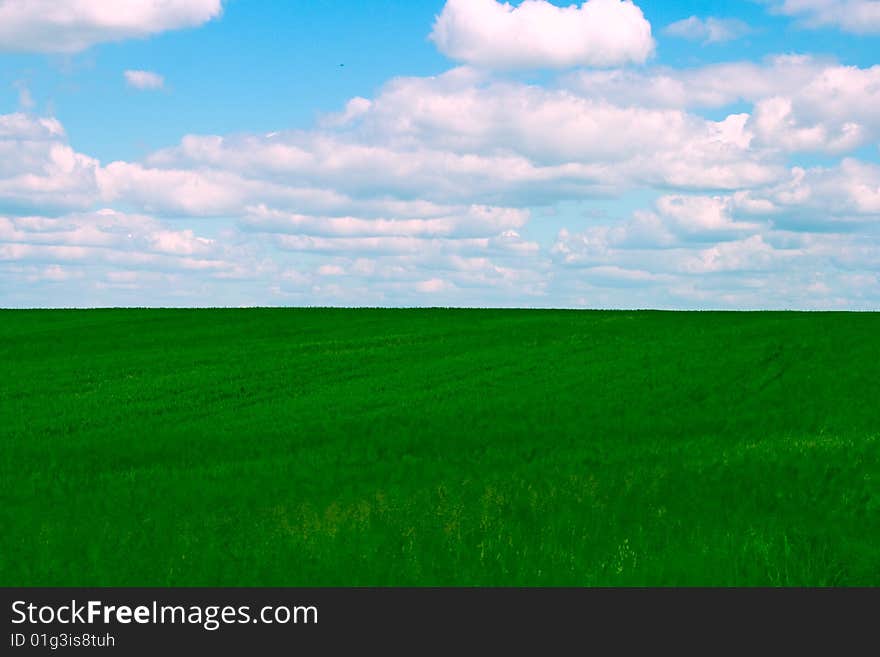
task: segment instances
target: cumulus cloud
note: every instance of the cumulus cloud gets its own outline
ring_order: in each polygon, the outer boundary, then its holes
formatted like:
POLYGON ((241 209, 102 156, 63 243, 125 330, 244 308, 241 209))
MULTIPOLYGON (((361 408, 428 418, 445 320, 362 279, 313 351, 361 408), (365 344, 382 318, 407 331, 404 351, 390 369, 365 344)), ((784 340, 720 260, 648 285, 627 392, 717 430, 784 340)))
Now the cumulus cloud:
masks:
POLYGON ((681 196, 682 195, 662 196, 656 203, 656 208, 666 227, 685 239, 700 240, 712 239, 716 241, 761 229, 761 223, 738 220, 733 217, 733 205, 731 197, 681 196))
MULTIPOLYGON (((554 286, 585 305, 593 307, 725 308, 746 309, 790 308, 795 309, 875 308, 880 299, 876 258, 880 255, 880 238, 842 233, 816 234, 768 229, 713 244, 674 242, 660 249, 636 242, 601 243, 597 227, 584 233, 561 230, 551 251, 556 263, 554 286)), ((606 234, 617 232, 616 226, 606 226, 606 234)))
POLYGON ((125 70, 124 77, 127 85, 133 88, 141 90, 157 90, 163 88, 165 81, 163 76, 154 72, 142 70, 125 70))
POLYGON ((355 97, 348 101, 343 112, 327 115, 322 118, 322 125, 329 128, 340 127, 350 124, 355 120, 369 111, 372 105, 371 100, 361 97, 355 97))
POLYGON ((726 42, 738 39, 750 33, 749 25, 739 19, 726 19, 711 17, 703 19, 696 16, 691 17, 677 21, 667 26, 664 31, 668 35, 695 41, 699 41, 706 44, 726 42))
POLYGON ((880 115, 872 109, 880 102, 880 66, 866 68, 835 66, 825 68, 800 88, 787 95, 777 95, 760 100, 755 105, 752 124, 759 139, 768 144, 792 151, 816 151, 838 154, 848 152, 880 138, 880 115))
POLYGON ((539 305, 546 292, 548 277, 541 260, 499 256, 477 245, 462 249, 462 240, 435 240, 412 238, 363 238, 351 239, 297 238, 284 236, 294 242, 310 241, 310 244, 291 244, 290 249, 297 254, 298 267, 281 272, 275 290, 279 297, 288 301, 332 299, 334 303, 346 305, 385 304, 390 302, 396 305, 486 305, 486 295, 491 295, 494 305, 539 305), (323 259, 311 267, 302 259, 314 256, 314 246, 328 249, 321 252, 323 259), (372 248, 364 248, 360 242, 369 242, 372 248))
POLYGON ((180 293, 183 305, 199 303, 196 292, 203 291, 210 281, 220 282, 233 277, 245 277, 258 268, 258 263, 248 261, 253 255, 197 234, 191 229, 170 226, 148 216, 128 214, 108 209, 85 213, 75 213, 52 217, 34 216, 0 217, 0 272, 7 281, 22 280, 29 284, 5 290, 2 298, 7 302, 18 298, 23 305, 107 305, 100 299, 120 299, 118 292, 127 290, 134 305, 142 305, 149 299, 166 306, 180 293), (45 285, 50 285, 60 295, 51 301, 45 285))
POLYGON ((275 233, 277 246, 286 251, 346 255, 393 255, 400 256, 433 253, 477 255, 519 258, 537 255, 541 249, 539 244, 524 240, 514 231, 508 231, 503 234, 489 238, 433 238, 398 236, 340 237, 324 237, 305 234, 281 234, 275 233))
POLYGON ((442 53, 455 60, 482 67, 505 70, 518 69, 563 68, 578 66, 596 66, 603 67, 645 62, 654 50, 651 27, 639 8, 629 0, 588 0, 579 6, 558 7, 545 0, 525 0, 516 6, 491 0, 448 0, 435 23, 430 37, 442 53))
POLYGON ((196 236, 191 229, 174 230, 151 217, 140 215, 132 215, 108 209, 93 212, 63 215, 56 217, 26 216, 16 217, 0 217, 0 242, 19 244, 31 247, 87 248, 188 257, 216 255, 218 248, 213 240, 196 236))
POLYGON ((60 53, 74 53, 99 43, 118 41, 131 38, 143 38, 165 31, 198 26, 219 16, 222 10, 222 0, 74 0, 0 0, 0 51, 60 53))
POLYGON ((766 271, 782 267, 787 260, 804 254, 799 250, 775 248, 760 235, 754 235, 741 240, 718 244, 700 251, 684 260, 681 268, 688 273, 699 274, 726 272, 757 272, 766 271))
POLYGON ((880 103, 880 66, 861 68, 803 56, 777 56, 767 60, 763 65, 745 62, 720 64, 683 70, 584 72, 569 77, 568 84, 579 93, 589 93, 613 103, 662 108, 721 108, 741 101, 753 105, 745 130, 755 138, 752 146, 790 152, 807 151, 842 154, 880 140, 880 115, 872 109, 880 103))
POLYGON ((416 284, 416 289, 421 292, 428 293, 436 293, 441 292, 449 288, 450 284, 445 280, 438 278, 433 278, 428 280, 422 281, 416 284))
POLYGON ((793 229, 821 231, 836 230, 853 230, 860 226, 880 226, 880 165, 846 157, 839 165, 832 167, 794 168, 788 180, 766 189, 745 190, 733 196, 738 211, 743 215, 771 217, 775 224, 793 229))
POLYGON ((0 115, 0 212, 39 210, 57 210, 86 209, 94 203, 98 190, 99 161, 74 151, 69 145, 62 125, 54 118, 38 118, 22 113, 0 115))
POLYGON ((665 195, 658 198, 650 210, 637 210, 628 220, 609 225, 605 224, 587 227, 582 233, 573 234, 564 229, 552 251, 569 264, 584 262, 599 263, 612 263, 617 251, 689 249, 701 244, 726 242, 741 239, 769 227, 771 220, 760 216, 739 217, 736 199, 732 196, 665 195))
POLYGON ((572 90, 617 104, 645 107, 716 109, 740 102, 751 103, 774 96, 791 96, 822 74, 827 69, 836 67, 836 63, 802 55, 777 55, 768 57, 764 62, 727 62, 690 68, 677 69, 658 67, 645 70, 621 69, 606 71, 581 71, 567 76, 566 83, 572 90))
POLYGON ((433 78, 396 78, 370 98, 355 98, 311 129, 235 135, 192 135, 139 161, 100 162, 71 148, 61 122, 20 112, 0 117, 0 278, 30 283, 4 287, 3 303, 28 303, 20 289, 87 290, 113 300, 151 287, 161 304, 163 287, 228 304, 230 289, 241 290, 247 303, 651 306, 670 307, 868 307, 880 303, 880 167, 853 154, 880 138, 876 111, 879 67, 861 68, 809 57, 784 55, 757 63, 739 62, 692 68, 570 72, 540 85, 465 65, 433 78), (635 191, 646 198, 640 209, 618 218, 611 212, 589 212, 590 205, 635 191), (802 151, 837 157, 822 166, 795 166, 802 151))
POLYGON ((621 306, 620 298, 637 307, 645 302, 654 307, 662 299, 661 307, 774 308, 876 308, 880 300, 880 288, 877 284, 880 257, 880 166, 846 157, 838 166, 806 168, 793 167, 787 181, 766 187, 713 196, 676 194, 660 196, 649 210, 638 210, 625 220, 593 222, 577 230, 561 229, 550 253, 556 265, 553 286, 588 305, 621 306))
POLYGON ((880 34, 880 1, 876 0, 764 0, 775 13, 798 18, 804 26, 812 28, 831 26, 856 34, 880 34))
MULTIPOLYGON (((416 198, 434 203, 461 202, 500 205, 547 202, 559 198, 582 198, 612 194, 645 184, 680 189, 729 189, 770 183, 786 173, 770 151, 752 148, 747 114, 733 114, 720 121, 711 121, 679 109, 624 106, 566 89, 554 89, 505 81, 486 81, 460 70, 446 77, 400 79, 387 86, 353 122, 339 131, 290 132, 231 137, 190 135, 175 147, 161 151, 148 158, 149 173, 127 166, 110 165, 134 187, 143 189, 147 177, 166 176, 225 176, 216 195, 206 192, 202 202, 213 204, 258 179, 265 185, 288 185, 291 179, 315 188, 328 189, 359 199, 381 197, 416 198), (233 184, 231 175, 251 181, 233 184)), ((177 201, 197 197, 195 182, 187 192, 171 195, 177 201)))
POLYGON ((522 227, 529 220, 529 211, 520 209, 473 206, 466 208, 448 208, 457 213, 446 216, 423 218, 407 218, 321 217, 272 210, 264 206, 251 209, 242 222, 244 226, 251 230, 266 232, 342 237, 473 237, 486 235, 491 236, 522 227))

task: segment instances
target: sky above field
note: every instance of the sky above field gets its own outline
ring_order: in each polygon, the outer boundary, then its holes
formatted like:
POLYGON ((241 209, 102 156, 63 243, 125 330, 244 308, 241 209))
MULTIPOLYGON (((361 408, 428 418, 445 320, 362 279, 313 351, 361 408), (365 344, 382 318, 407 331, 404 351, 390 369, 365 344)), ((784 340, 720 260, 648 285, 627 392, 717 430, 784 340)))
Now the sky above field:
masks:
POLYGON ((568 2, 461 0, 0 0, 0 307, 137 306, 456 306, 725 309, 880 309, 880 0, 620 1, 568 2))

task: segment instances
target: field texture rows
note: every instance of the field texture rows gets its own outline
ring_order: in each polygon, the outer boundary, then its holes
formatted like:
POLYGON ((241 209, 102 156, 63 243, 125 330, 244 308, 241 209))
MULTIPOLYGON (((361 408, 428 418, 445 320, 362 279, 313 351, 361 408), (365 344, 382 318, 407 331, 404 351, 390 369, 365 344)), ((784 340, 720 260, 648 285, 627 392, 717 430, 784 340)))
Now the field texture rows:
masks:
POLYGON ((880 585, 880 314, 757 314, 435 310, 251 310, 0 311, 0 585, 880 585))

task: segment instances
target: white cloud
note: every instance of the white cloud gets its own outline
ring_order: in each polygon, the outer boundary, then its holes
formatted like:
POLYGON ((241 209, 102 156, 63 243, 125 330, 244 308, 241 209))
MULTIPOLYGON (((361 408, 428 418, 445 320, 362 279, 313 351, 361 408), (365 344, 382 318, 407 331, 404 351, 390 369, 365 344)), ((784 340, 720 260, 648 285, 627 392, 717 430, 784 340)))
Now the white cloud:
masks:
POLYGON ((325 127, 339 127, 347 125, 351 123, 369 111, 372 105, 371 100, 361 97, 356 97, 348 100, 344 112, 328 115, 322 118, 322 125, 325 127))
POLYGON ((681 196, 662 196, 656 203, 656 208, 665 225, 678 235, 687 239, 702 240, 710 239, 721 240, 728 236, 734 236, 762 229, 760 223, 735 220, 732 216, 733 204, 731 197, 681 196))
POLYGON ((817 151, 835 154, 846 153, 880 138, 880 114, 873 109, 880 104, 880 66, 866 68, 835 66, 822 69, 802 87, 787 95, 775 95, 756 102, 751 123, 759 140, 767 145, 791 151, 817 151))
POLYGON ((508 233, 488 238, 433 238, 398 236, 344 237, 325 237, 302 234, 275 234, 277 246, 282 250, 294 252, 344 255, 349 254, 376 256, 380 255, 403 256, 433 253, 484 255, 518 258, 539 255, 540 247, 537 243, 525 241, 517 233, 508 233))
POLYGON ((630 269, 613 265, 590 267, 582 270, 582 274, 593 284, 608 288, 627 288, 634 287, 643 288, 661 284, 668 284, 676 279, 672 275, 666 274, 660 274, 638 269, 630 269))
MULTIPOLYGON (((878 282, 878 259, 880 255, 880 238, 862 235, 793 233, 766 229, 737 239, 706 245, 678 242, 660 250, 644 244, 597 244, 600 226, 583 233, 560 231, 552 252, 556 262, 554 292, 564 291, 582 305, 597 307, 725 308, 771 309, 776 308, 826 309, 847 308, 876 308, 880 298, 878 282)), ((617 226, 604 226, 604 235, 620 234, 617 226)))
POLYGON ((880 226, 880 165, 864 162, 851 158, 846 158, 837 166, 806 169, 795 167, 787 181, 766 189, 746 190, 734 195, 734 202, 742 216, 765 217, 771 218, 775 224, 802 230, 850 230, 860 225, 880 226))
POLYGON ((492 236, 524 226, 529 218, 529 211, 520 209, 475 206, 448 209, 455 214, 426 218, 373 218, 342 216, 333 217, 306 215, 273 210, 262 205, 251 209, 241 223, 250 230, 275 233, 335 237, 469 237, 492 236))
POLYGON ((594 96, 619 105, 631 104, 644 108, 721 108, 739 102, 752 103, 753 109, 744 130, 755 137, 753 146, 786 152, 808 151, 841 154, 880 140, 880 114, 873 109, 880 104, 880 66, 861 68, 800 56, 772 57, 762 65, 742 62, 680 70, 584 72, 569 77, 567 82, 573 91, 594 96))
POLYGON ((120 202, 132 204, 149 213, 199 216, 204 215, 225 215, 241 211, 247 201, 249 189, 253 186, 235 174, 220 172, 168 169, 162 170, 145 167, 139 164, 119 161, 111 163, 99 171, 99 181, 102 199, 107 203, 120 202))
POLYGON ((63 139, 65 135, 64 127, 55 118, 36 118, 24 113, 13 113, 15 114, 0 115, 0 139, 10 140, 15 139, 36 141, 45 140, 63 139))
POLYGON ((853 121, 847 121, 834 127, 822 122, 811 121, 805 122, 798 119, 793 99, 781 97, 774 97, 756 103, 751 123, 759 139, 771 146, 788 151, 812 151, 832 153, 843 153, 853 150, 866 141, 866 129, 860 124, 853 121))
POLYGON ((700 41, 706 44, 726 42, 738 39, 750 33, 749 25, 739 19, 725 19, 710 17, 703 19, 696 16, 691 17, 677 21, 667 26, 664 31, 668 35, 696 41, 700 41))
POLYGON ((125 70, 124 77, 128 86, 136 89, 145 90, 157 90, 163 88, 165 81, 163 76, 153 72, 142 70, 125 70))
POLYGON ((691 249, 700 244, 734 241, 762 231, 770 225, 768 219, 761 217, 749 217, 741 218, 736 215, 737 205, 733 196, 699 196, 663 195, 655 201, 653 209, 635 211, 630 219, 610 225, 589 226, 579 233, 572 233, 563 228, 551 252, 568 265, 611 265, 620 262, 621 252, 653 252, 691 249))
POLYGON ((341 266, 337 265, 331 265, 323 265, 318 268, 317 273, 320 276, 341 276, 345 274, 345 270, 341 266))
POLYGON ((790 249, 786 250, 777 249, 767 243, 762 235, 754 235, 742 240, 718 244, 703 250, 688 258, 682 263, 682 267, 686 272, 700 274, 723 272, 746 272, 765 271, 781 267, 786 260, 802 255, 802 251, 790 249))
POLYGON ((765 189, 743 190, 726 196, 660 196, 651 211, 636 211, 629 219, 585 227, 579 232, 562 229, 550 252, 556 264, 553 289, 590 306, 755 308, 876 309, 880 303, 880 166, 845 158, 838 167, 794 168, 788 181, 765 189))
POLYGON ((44 280, 57 282, 80 278, 84 276, 82 271, 62 267, 58 265, 50 265, 40 270, 34 277, 35 280, 44 280))
POLYGON ((609 225, 589 226, 576 235, 563 230, 553 252, 570 264, 613 260, 621 251, 690 249, 699 244, 733 242, 757 236, 764 238, 772 234, 778 244, 785 243, 787 248, 815 238, 816 246, 823 240, 821 236, 835 235, 870 237, 880 229, 880 166, 848 158, 835 167, 793 168, 787 181, 768 187, 740 191, 722 196, 680 195, 660 195, 650 211, 638 210, 628 220, 609 225))
POLYGON ((416 289, 420 292, 430 294, 441 292, 451 288, 450 284, 445 280, 438 278, 432 278, 432 279, 421 281, 416 284, 416 289))
POLYGON ((813 28, 833 26, 845 31, 858 34, 873 34, 880 33, 880 0, 764 0, 775 13, 798 18, 804 26, 813 28))
POLYGON ((96 44, 132 38, 141 38, 169 30, 198 26, 220 15, 223 7, 220 0, 0 0, 0 51, 62 53, 78 52, 96 44))
POLYGON ((179 305, 183 306, 229 304, 233 299, 236 305, 247 301, 247 293, 239 298, 231 291, 230 279, 236 279, 246 286, 250 281, 271 276, 272 269, 250 245, 235 244, 228 236, 220 240, 199 235, 196 230, 160 221, 152 217, 107 210, 67 214, 54 217, 30 216, 10 217, 0 216, 0 281, 0 304, 34 306, 179 305))
POLYGON ((481 240, 446 240, 411 238, 294 238, 284 235, 283 240, 308 241, 312 244, 292 248, 298 253, 299 266, 280 272, 277 288, 278 293, 289 299, 334 299, 335 303, 358 305, 377 303, 383 305, 392 299, 395 305, 423 305, 422 295, 431 294, 437 298, 431 302, 446 305, 485 302, 485 295, 489 294, 501 305, 523 305, 530 298, 540 299, 545 293, 548 278, 540 260, 520 258, 512 254, 496 254, 475 243, 481 240), (315 254, 314 246, 327 247, 320 265, 313 268, 302 266, 301 259, 315 254))
POLYGON ((732 189, 774 182, 786 173, 769 151, 752 148, 747 114, 735 114, 716 122, 676 109, 623 106, 565 89, 547 89, 534 85, 491 80, 484 82, 463 70, 451 74, 429 79, 400 79, 387 86, 360 114, 356 122, 337 131, 291 132, 232 137, 188 136, 176 147, 164 150, 147 159, 150 169, 121 164, 108 167, 135 195, 150 179, 148 196, 155 199, 160 177, 190 182, 185 190, 167 196, 180 206, 185 198, 216 206, 226 196, 240 194, 242 187, 263 184, 261 194, 280 197, 266 206, 279 204, 281 191, 270 192, 269 185, 284 188, 292 181, 364 201, 381 197, 419 200, 437 204, 478 203, 489 205, 518 205, 610 194, 645 185, 685 189, 732 189), (200 176, 205 194, 197 194, 195 176, 200 176))
POLYGON ((95 200, 98 188, 97 178, 100 166, 98 161, 74 151, 67 143, 63 127, 57 120, 50 118, 37 118, 21 113, 0 116, 0 212, 88 209, 95 200))
POLYGON ((150 253, 171 256, 193 256, 206 257, 218 254, 218 245, 212 240, 196 236, 192 230, 175 230, 150 217, 123 213, 107 209, 94 212, 63 215, 59 217, 26 216, 22 217, 0 217, 0 242, 20 244, 32 247, 89 248, 141 254, 150 253))
POLYGON ((654 48, 650 25, 638 7, 629 0, 588 0, 579 6, 558 7, 545 0, 525 0, 517 6, 492 0, 448 0, 437 19, 430 37, 441 52, 455 60, 483 67, 506 70, 513 69, 562 68, 577 66, 616 66, 632 62, 644 63, 652 53, 654 48))
POLYGON ((621 69, 608 71, 581 71, 567 76, 566 83, 573 91, 606 100, 615 104, 671 108, 719 108, 738 102, 752 103, 772 96, 791 96, 808 84, 828 68, 833 68, 836 64, 808 56, 798 55, 769 56, 764 62, 726 62, 691 68, 675 69, 660 67, 644 70, 621 69))
POLYGON ((240 302, 364 305, 558 305, 686 307, 868 307, 880 303, 880 167, 846 155, 880 138, 878 68, 858 68, 802 56, 783 56, 753 64, 743 62, 686 69, 583 71, 538 84, 465 66, 435 77, 394 79, 370 99, 356 98, 312 129, 229 136, 193 135, 138 162, 100 162, 72 149, 58 120, 19 113, 0 116, 0 274, 4 304, 28 303, 49 285, 65 303, 88 290, 102 298, 162 303, 177 293, 226 302, 232 289, 241 291, 240 302), (646 198, 641 208, 618 220, 610 198, 635 191, 646 198), (802 151, 845 156, 822 167, 793 167, 802 151), (713 108, 711 120, 695 110, 713 108))
MULTIPOLYGON (((203 305, 205 293, 223 294, 223 283, 232 278, 246 279, 265 274, 251 249, 237 247, 198 235, 194 230, 168 225, 148 216, 136 215, 106 209, 93 212, 68 214, 55 217, 29 216, 0 218, 0 277, 10 285, 1 286, 0 299, 4 304, 69 306, 118 305, 123 298, 125 305, 170 305, 178 298, 181 305, 203 305)), ((217 305, 216 295, 207 304, 217 305)))

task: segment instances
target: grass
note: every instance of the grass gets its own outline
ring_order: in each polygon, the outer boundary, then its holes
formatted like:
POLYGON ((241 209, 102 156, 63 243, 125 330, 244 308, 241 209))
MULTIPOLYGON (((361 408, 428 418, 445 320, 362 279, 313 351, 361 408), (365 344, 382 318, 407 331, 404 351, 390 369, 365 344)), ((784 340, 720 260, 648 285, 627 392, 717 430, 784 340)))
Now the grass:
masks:
POLYGON ((527 585, 880 585, 880 314, 552 312, 548 310, 223 310, 1 311, 0 324, 0 585, 120 586, 527 585))

